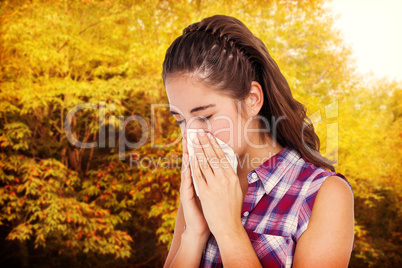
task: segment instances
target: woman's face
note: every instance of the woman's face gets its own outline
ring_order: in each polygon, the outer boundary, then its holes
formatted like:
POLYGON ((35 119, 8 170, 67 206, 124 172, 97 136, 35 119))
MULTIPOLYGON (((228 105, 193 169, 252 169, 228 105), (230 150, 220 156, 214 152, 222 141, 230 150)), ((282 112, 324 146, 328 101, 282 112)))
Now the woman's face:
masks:
POLYGON ((234 152, 240 155, 244 154, 245 143, 243 134, 245 119, 237 112, 236 105, 238 106, 238 111, 241 111, 241 104, 230 97, 220 94, 215 90, 211 89, 196 81, 196 79, 188 75, 170 77, 166 82, 166 89, 170 107, 170 112, 175 118, 180 126, 183 134, 185 129, 204 129, 204 131, 209 132, 233 148, 234 152))

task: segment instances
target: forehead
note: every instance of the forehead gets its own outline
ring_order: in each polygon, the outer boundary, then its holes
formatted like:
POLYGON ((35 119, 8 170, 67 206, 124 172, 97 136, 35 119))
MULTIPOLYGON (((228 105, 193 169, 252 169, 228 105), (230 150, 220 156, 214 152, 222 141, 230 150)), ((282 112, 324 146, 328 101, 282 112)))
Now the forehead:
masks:
POLYGON ((206 86, 194 77, 187 75, 173 77, 167 80, 165 86, 167 94, 169 101, 170 109, 176 111, 185 113, 189 111, 196 106, 201 106, 205 105, 216 104, 221 101, 223 101, 223 96, 219 94, 214 90, 206 86), (177 111, 178 109, 181 111, 177 111))

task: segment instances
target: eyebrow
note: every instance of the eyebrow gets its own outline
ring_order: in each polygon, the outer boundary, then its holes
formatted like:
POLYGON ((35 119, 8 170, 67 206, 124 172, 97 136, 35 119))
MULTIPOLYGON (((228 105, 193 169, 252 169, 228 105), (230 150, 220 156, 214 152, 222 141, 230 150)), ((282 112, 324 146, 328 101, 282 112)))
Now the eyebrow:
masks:
MULTIPOLYGON (((192 109, 190 112, 191 113, 193 113, 199 111, 205 110, 209 108, 215 107, 217 105, 213 104, 211 104, 204 106, 200 106, 192 109)), ((172 111, 168 112, 173 115, 178 115, 179 113, 175 111, 170 110, 172 111)))

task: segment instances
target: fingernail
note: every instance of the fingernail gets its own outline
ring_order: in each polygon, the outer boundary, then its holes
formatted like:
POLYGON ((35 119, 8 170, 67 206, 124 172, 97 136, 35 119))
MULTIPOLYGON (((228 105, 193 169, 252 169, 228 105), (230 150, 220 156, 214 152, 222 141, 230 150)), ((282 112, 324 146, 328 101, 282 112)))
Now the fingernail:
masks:
POLYGON ((211 140, 213 139, 213 136, 209 133, 207 133, 208 138, 211 140))
POLYGON ((199 136, 204 136, 205 134, 204 130, 202 129, 198 129, 197 131, 199 136))

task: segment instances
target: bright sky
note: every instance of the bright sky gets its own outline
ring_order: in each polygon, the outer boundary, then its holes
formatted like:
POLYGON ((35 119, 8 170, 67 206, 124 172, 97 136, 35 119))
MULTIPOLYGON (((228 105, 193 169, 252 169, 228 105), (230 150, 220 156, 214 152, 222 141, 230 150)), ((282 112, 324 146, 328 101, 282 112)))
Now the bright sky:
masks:
POLYGON ((334 0, 329 4, 333 9, 334 14, 341 15, 336 21, 336 27, 344 33, 344 39, 346 43, 352 45, 353 53, 356 59, 356 63, 360 72, 364 74, 371 71, 378 77, 386 76, 391 79, 395 78, 402 82, 402 0, 334 0))

